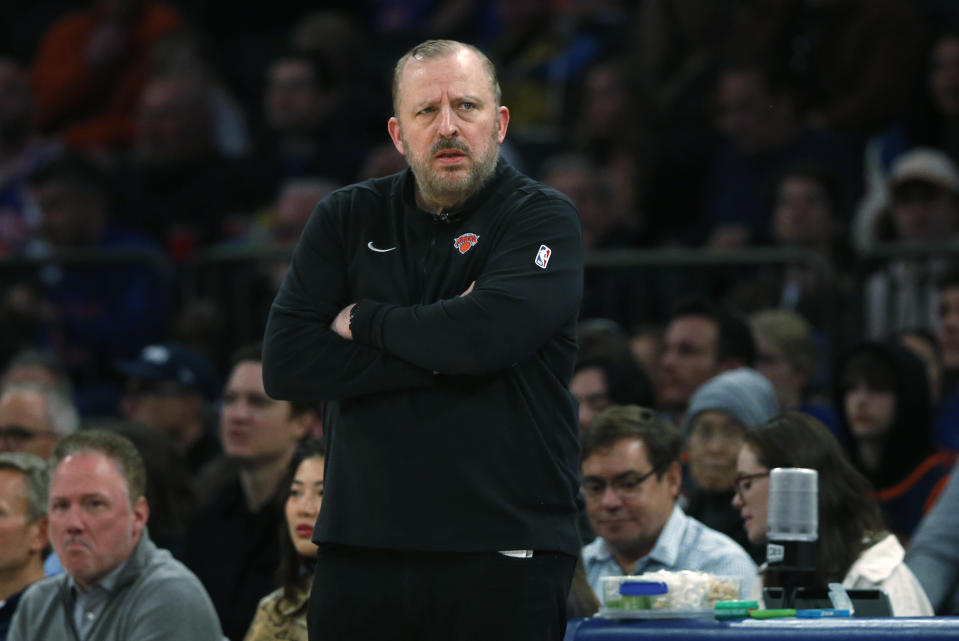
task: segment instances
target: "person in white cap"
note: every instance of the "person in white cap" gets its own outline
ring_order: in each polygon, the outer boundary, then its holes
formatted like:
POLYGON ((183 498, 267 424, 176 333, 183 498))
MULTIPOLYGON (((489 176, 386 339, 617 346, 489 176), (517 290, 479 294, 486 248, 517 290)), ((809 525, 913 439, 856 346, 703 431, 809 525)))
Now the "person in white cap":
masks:
MULTIPOLYGON (((917 148, 900 156, 893 166, 887 183, 890 202, 888 208, 878 216, 874 227, 875 239, 880 242, 897 244, 938 243, 954 239, 959 231, 959 170, 946 154, 932 148, 917 148)), ((865 334, 871 338, 880 338, 892 332, 915 328, 933 329, 935 325, 937 298, 934 284, 937 276, 944 270, 946 261, 935 256, 891 261, 868 279, 865 289, 865 334)))

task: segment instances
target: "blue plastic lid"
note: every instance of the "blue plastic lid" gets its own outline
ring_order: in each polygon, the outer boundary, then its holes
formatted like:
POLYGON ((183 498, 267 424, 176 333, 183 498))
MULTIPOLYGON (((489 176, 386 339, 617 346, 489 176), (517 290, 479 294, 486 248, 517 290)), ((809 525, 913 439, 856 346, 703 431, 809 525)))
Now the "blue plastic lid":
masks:
POLYGON ((643 581, 625 581, 620 584, 619 589, 621 595, 628 596, 648 596, 665 594, 669 591, 667 584, 663 582, 643 581))

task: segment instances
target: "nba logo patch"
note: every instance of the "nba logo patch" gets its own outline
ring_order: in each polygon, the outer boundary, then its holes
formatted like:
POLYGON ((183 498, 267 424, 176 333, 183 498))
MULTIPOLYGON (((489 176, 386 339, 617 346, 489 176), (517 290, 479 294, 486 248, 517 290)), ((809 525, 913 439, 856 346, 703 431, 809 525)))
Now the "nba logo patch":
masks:
POLYGON ((541 268, 546 269, 551 255, 551 251, 549 247, 544 244, 540 246, 535 259, 535 264, 541 268))

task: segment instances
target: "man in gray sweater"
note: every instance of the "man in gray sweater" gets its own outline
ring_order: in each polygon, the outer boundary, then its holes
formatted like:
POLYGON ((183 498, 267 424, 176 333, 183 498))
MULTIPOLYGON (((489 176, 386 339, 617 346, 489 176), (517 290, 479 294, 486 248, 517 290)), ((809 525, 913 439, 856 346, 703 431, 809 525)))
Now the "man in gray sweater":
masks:
POLYGON ((223 637, 213 605, 198 579, 166 551, 156 548, 145 529, 150 510, 145 497, 146 475, 143 462, 134 446, 121 435, 99 430, 84 430, 63 438, 54 450, 49 502, 50 540, 66 572, 34 584, 24 593, 12 621, 8 641, 163 641, 218 641, 223 637))
POLYGON ((959 464, 953 470, 948 484, 929 513, 923 518, 913 536, 904 561, 916 576, 926 593, 937 615, 959 615, 959 464))

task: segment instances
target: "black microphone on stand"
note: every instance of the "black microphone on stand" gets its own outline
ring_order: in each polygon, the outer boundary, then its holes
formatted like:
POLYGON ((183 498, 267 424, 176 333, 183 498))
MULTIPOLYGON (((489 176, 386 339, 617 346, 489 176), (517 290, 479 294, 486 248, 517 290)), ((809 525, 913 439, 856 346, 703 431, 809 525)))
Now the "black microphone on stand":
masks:
POLYGON ((775 468, 770 471, 769 500, 767 515, 767 543, 766 556, 768 571, 778 573, 781 579, 783 601, 781 608, 795 608, 797 591, 801 586, 809 584, 809 578, 815 573, 818 542, 818 473, 815 469, 799 468, 775 468))

